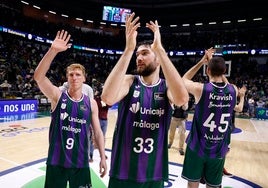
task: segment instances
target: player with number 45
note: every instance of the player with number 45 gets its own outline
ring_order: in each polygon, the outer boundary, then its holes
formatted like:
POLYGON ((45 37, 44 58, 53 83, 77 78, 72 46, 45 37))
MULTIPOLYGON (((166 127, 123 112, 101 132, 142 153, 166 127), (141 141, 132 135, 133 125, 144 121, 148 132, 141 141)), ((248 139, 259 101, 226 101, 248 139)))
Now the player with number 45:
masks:
POLYGON ((199 180, 203 178, 209 187, 221 187, 223 170, 225 161, 225 157, 228 151, 228 147, 230 143, 231 125, 232 114, 233 110, 238 111, 242 111, 246 89, 245 86, 239 90, 235 85, 229 83, 224 75, 226 71, 226 65, 223 57, 217 56, 212 57, 216 49, 211 48, 206 50, 204 55, 199 62, 186 72, 183 78, 186 87, 189 93, 193 95, 195 99, 195 110, 191 129, 186 139, 187 146, 183 166, 182 177, 189 181, 187 186, 197 188, 199 185, 199 180), (207 65, 206 73, 209 78, 209 83, 203 83, 195 82, 191 80, 198 71, 203 65, 207 65), (236 105, 238 94, 240 98, 240 103, 236 105))

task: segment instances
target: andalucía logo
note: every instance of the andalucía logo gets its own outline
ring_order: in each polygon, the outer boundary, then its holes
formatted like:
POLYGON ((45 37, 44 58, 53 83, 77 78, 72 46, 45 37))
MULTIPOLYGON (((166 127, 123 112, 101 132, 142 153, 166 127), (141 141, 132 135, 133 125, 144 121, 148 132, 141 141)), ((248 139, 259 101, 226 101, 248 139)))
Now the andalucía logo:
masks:
MULTIPOLYGON (((46 166, 45 161, 47 159, 43 159, 36 161, 21 165, 12 169, 0 172, 0 188, 6 188, 10 187, 15 188, 40 188, 44 187, 45 173, 46 166)), ((165 188, 187 188, 187 181, 181 178, 182 165, 175 163, 169 163, 169 168, 170 172, 169 177, 169 181, 165 183, 165 188)), ((95 148, 93 158, 94 162, 90 164, 92 182, 93 184, 93 188, 107 188, 109 179, 108 173, 104 178, 100 178, 99 173, 99 153, 95 148)), ((233 176, 232 178, 223 176, 222 188, 261 188, 261 186, 254 184, 256 183, 251 182, 239 177, 233 176)), ((107 162, 107 166, 110 167, 110 150, 106 150, 106 154, 108 157, 107 162)), ((199 188, 205 188, 205 184, 200 184, 199 188)))

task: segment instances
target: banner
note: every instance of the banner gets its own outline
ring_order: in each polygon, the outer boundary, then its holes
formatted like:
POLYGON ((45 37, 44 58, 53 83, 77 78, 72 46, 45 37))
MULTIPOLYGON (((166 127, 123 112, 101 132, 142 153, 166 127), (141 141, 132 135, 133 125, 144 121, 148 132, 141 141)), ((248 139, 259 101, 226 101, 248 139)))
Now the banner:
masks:
POLYGON ((13 114, 19 114, 24 113, 37 112, 38 106, 38 100, 36 99, 15 99, 13 100, 0 100, 0 114, 1 116, 13 114))
POLYGON ((255 117, 258 119, 268 119, 268 108, 261 108, 257 107, 256 109, 256 113, 255 117))

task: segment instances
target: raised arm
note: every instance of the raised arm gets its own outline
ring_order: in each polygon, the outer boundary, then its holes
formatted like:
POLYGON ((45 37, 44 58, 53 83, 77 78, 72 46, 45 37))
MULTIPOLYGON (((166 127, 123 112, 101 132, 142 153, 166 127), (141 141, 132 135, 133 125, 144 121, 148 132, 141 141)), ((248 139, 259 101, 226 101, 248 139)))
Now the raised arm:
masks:
POLYGON ((225 75, 222 75, 222 79, 224 83, 229 83, 229 82, 225 75))
POLYGON ((121 99, 128 93, 130 85, 133 80, 133 76, 129 75, 126 75, 127 69, 129 65, 131 59, 136 46, 137 30, 137 29, 140 25, 139 21, 139 17, 134 18, 135 14, 136 13, 133 13, 129 16, 127 16, 126 21, 126 28, 125 32, 126 40, 126 45, 123 53, 115 66, 112 71, 109 75, 104 84, 103 91, 101 97, 104 102, 109 105, 113 105, 121 99))
POLYGON ((208 62, 212 57, 212 56, 215 51, 215 49, 211 48, 207 49, 209 50, 205 50, 205 53, 199 62, 190 69, 184 74, 183 79, 191 80, 198 71, 203 65, 208 63, 208 62))
POLYGON ((153 50, 157 57, 168 85, 168 96, 171 102, 177 105, 178 106, 180 106, 184 104, 189 101, 189 96, 182 79, 180 75, 167 55, 167 54, 161 43, 161 37, 158 23, 156 20, 155 22, 151 21, 148 23, 146 23, 146 25, 154 34, 154 40, 152 45, 151 46, 152 50, 153 50))
MULTIPOLYGON (((232 84, 234 87, 236 91, 237 95, 240 99, 238 104, 235 106, 234 111, 238 112, 242 112, 244 106, 245 94, 247 90, 246 86, 241 87, 243 88, 238 89, 236 85, 232 84)), ((225 75, 222 76, 223 82, 230 84, 229 83, 229 82, 225 75)))
POLYGON ((35 70, 34 75, 34 79, 37 83, 39 88, 45 96, 51 99, 52 105, 57 102, 58 99, 60 95, 60 91, 59 88, 53 85, 46 75, 47 71, 48 71, 53 60, 59 52, 61 52, 66 50, 72 45, 68 43, 70 38, 70 34, 66 33, 68 32, 63 30, 62 31, 58 31, 56 37, 53 42, 51 46, 40 62, 35 70))
POLYGON ((205 54, 204 55, 199 62, 186 72, 183 77, 183 80, 185 84, 186 88, 188 92, 194 95, 196 103, 198 101, 199 97, 200 95, 201 97, 201 93, 203 85, 202 83, 194 82, 193 83, 192 79, 203 65, 208 63, 208 62, 212 57, 212 56, 215 51, 215 49, 211 48, 207 49, 209 50, 205 50, 205 54))
POLYGON ((237 112, 242 112, 244 105, 245 98, 245 94, 247 90, 247 89, 244 85, 242 88, 238 89, 238 95, 240 98, 239 103, 235 106, 234 110, 237 112))

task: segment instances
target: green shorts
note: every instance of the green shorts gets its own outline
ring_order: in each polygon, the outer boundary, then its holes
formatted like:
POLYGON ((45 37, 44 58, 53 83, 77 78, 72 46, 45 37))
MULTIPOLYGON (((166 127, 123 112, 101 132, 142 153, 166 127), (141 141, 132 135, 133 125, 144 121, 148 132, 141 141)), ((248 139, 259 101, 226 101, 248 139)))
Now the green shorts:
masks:
POLYGON ((154 181, 146 182, 142 183, 129 180, 121 180, 116 178, 110 177, 109 181, 108 188, 164 188, 164 181, 154 181))
POLYGON ((193 151, 188 147, 187 146, 183 165, 182 175, 180 176, 185 179, 191 182, 196 182, 200 181, 201 177, 204 177, 206 184, 212 187, 218 187, 221 185, 222 181, 223 170, 225 161, 225 158, 217 158, 199 157, 197 153, 193 151))
POLYGON ((46 170, 45 184, 44 188, 66 188, 67 186, 67 182, 69 182, 69 187, 72 188, 85 187, 92 188, 90 174, 90 169, 88 168, 63 168, 65 167, 57 166, 47 165, 46 170))

